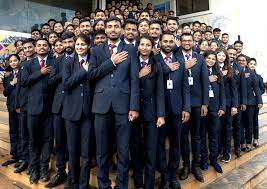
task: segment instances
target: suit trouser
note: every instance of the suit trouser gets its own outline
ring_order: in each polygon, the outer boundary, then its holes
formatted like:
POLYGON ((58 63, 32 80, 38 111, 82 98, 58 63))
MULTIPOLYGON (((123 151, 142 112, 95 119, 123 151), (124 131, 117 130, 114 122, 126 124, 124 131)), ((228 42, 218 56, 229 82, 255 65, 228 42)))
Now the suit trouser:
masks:
POLYGON ((28 124, 29 138, 30 166, 31 170, 34 169, 47 169, 49 168, 50 156, 52 148, 52 118, 51 114, 48 114, 44 112, 41 114, 37 115, 33 115, 27 114, 28 120, 27 119, 28 124))
POLYGON ((225 115, 222 116, 220 120, 220 126, 218 130, 219 144, 218 151, 219 153, 223 153, 224 155, 232 153, 231 152, 231 148, 232 130, 232 121, 233 119, 231 115, 231 109, 230 107, 226 107, 226 110, 225 115))
POLYGON ((259 112, 259 108, 257 107, 256 106, 255 110, 253 122, 254 122, 253 125, 253 138, 255 139, 259 139, 259 122, 258 118, 259 112))
POLYGON ((79 121, 72 121, 66 120, 67 141, 68 147, 69 159, 69 163, 71 174, 72 181, 74 186, 74 189, 88 189, 89 185, 90 171, 90 160, 89 156, 90 150, 90 137, 93 125, 93 121, 88 118, 86 118, 83 114, 82 117, 79 121), (80 164, 80 156, 82 161, 81 167, 80 164))
POLYGON ((129 159, 129 145, 131 133, 131 126, 128 120, 128 114, 120 114, 114 113, 111 109, 108 113, 104 114, 95 114, 95 122, 96 144, 97 150, 96 154, 98 166, 99 168, 97 176, 98 178, 98 185, 100 189, 111 188, 111 182, 109 178, 109 168, 110 148, 109 150, 110 144, 110 133, 112 130, 113 125, 115 125, 115 129, 117 149, 117 154, 118 160, 117 165, 117 169, 116 186, 121 189, 125 189, 128 188, 128 181, 129 159), (111 121, 114 119, 114 122, 111 121))
POLYGON ((27 125, 27 112, 23 111, 21 111, 19 117, 19 123, 21 130, 20 134, 21 152, 22 150, 21 156, 22 154, 21 158, 22 160, 28 163, 29 161, 29 135, 27 125))
POLYGON ((20 143, 19 136, 19 129, 20 131, 19 124, 19 114, 15 112, 9 112, 9 130, 10 142, 11 146, 10 153, 12 156, 12 158, 18 160, 21 154, 19 154, 20 143))
POLYGON ((238 112, 234 117, 233 115, 233 124, 232 122, 233 127, 233 131, 234 145, 235 149, 240 149, 241 137, 241 125, 242 113, 239 109, 238 112))
POLYGON ((138 188, 143 188, 143 176, 142 155, 141 142, 142 129, 143 127, 144 135, 144 142, 145 172, 145 182, 144 188, 148 189, 153 188, 154 188, 155 180, 155 169, 156 159, 157 147, 158 133, 158 129, 156 125, 156 121, 142 121, 138 120, 137 122, 132 125, 131 142, 130 148, 131 156, 133 164, 134 178, 135 187, 138 188))
POLYGON ((184 124, 182 124, 181 137, 181 153, 184 167, 189 167, 190 165, 190 161, 189 157, 190 157, 189 142, 188 135, 189 137, 189 132, 190 130, 191 138, 191 145, 193 157, 192 166, 192 168, 201 166, 200 165, 200 157, 199 159, 200 153, 200 146, 201 142, 200 138, 201 120, 201 108, 199 107, 191 107, 191 113, 190 118, 188 122, 184 124))
POLYGON ((202 130, 201 128, 201 163, 207 163, 208 161, 208 151, 206 142, 207 138, 206 139, 206 134, 208 134, 208 139, 209 153, 209 159, 211 164, 215 163, 217 161, 218 151, 218 132, 220 121, 220 119, 218 115, 218 112, 210 112, 210 110, 205 118, 203 118, 204 126, 202 130))
POLYGON ((53 114, 53 123, 55 142, 56 158, 56 162, 57 172, 60 173, 65 173, 67 158, 68 155, 66 154, 68 153, 67 148, 67 140, 66 133, 65 120, 63 119, 61 114, 53 114))
POLYGON ((246 134, 243 136, 245 136, 243 140, 241 141, 244 142, 247 144, 252 144, 253 127, 254 122, 254 118, 256 107, 255 105, 247 105, 246 111, 244 113, 246 114, 244 114, 246 119, 244 121, 244 126, 243 130, 244 129, 243 133, 246 134), (245 142, 244 140, 245 138, 245 142))

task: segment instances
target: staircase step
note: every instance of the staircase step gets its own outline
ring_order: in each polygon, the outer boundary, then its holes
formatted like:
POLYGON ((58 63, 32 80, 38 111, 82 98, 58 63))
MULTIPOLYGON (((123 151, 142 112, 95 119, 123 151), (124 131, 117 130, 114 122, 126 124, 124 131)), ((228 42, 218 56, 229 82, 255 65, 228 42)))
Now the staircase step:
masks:
POLYGON ((252 188, 255 189, 267 189, 267 178, 266 180, 267 175, 266 173, 265 178, 265 180, 259 184, 252 188))
POLYGON ((246 163, 235 169, 223 177, 216 180, 212 183, 202 188, 205 189, 230 189, 228 188, 235 189, 244 189, 253 188, 264 180, 267 173, 267 152, 262 153, 256 156, 246 163))
POLYGON ((10 179, 4 175, 2 174, 0 174, 0 189, 30 189, 30 188, 18 182, 11 179, 10 179))

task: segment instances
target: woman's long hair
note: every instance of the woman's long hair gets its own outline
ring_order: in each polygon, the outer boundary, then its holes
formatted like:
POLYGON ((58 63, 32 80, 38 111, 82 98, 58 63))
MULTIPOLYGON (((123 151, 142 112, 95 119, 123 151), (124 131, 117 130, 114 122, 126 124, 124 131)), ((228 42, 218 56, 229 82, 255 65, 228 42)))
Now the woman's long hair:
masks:
POLYGON ((221 72, 220 69, 220 68, 217 61, 217 55, 214 51, 210 50, 207 50, 203 55, 205 59, 210 55, 214 55, 216 57, 216 61, 212 68, 212 69, 214 72, 214 73, 218 78, 217 80, 219 84, 221 82, 222 78, 223 77, 221 72))
POLYGON ((216 53, 216 57, 217 55, 217 54, 221 52, 225 54, 226 58, 224 62, 223 70, 227 70, 228 71, 226 77, 232 79, 233 77, 233 70, 231 66, 231 65, 227 51, 223 48, 220 48, 215 51, 216 53))

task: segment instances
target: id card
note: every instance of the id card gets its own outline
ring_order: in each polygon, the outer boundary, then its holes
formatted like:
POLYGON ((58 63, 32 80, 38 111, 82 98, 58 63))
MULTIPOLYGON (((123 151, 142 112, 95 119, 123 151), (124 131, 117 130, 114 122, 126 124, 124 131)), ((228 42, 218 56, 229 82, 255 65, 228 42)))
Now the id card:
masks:
POLYGON ((193 77, 188 77, 189 85, 191 85, 192 87, 193 83, 193 77))
POLYGON ((214 98, 214 94, 213 90, 209 90, 209 96, 210 98, 214 98))
POLYGON ((173 81, 169 79, 167 81, 167 89, 173 89, 173 81))

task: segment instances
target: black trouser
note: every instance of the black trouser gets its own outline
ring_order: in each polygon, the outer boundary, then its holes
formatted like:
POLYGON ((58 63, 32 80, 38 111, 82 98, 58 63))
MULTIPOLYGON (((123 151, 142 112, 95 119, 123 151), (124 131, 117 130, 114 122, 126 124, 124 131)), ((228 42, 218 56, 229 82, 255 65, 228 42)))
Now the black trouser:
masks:
POLYGON ((20 134, 21 152, 21 160, 22 160, 27 163, 29 162, 29 136, 27 124, 27 112, 23 111, 22 110, 19 116, 19 120, 20 124, 19 123, 21 130, 20 134))
POLYGON ((29 115, 28 113, 28 123, 29 139, 30 162, 30 166, 31 170, 40 168, 43 169, 48 169, 49 167, 50 157, 52 146, 52 123, 51 114, 48 114, 44 112, 42 114, 36 115, 29 115))
POLYGON ((19 127, 19 114, 14 111, 15 112, 9 112, 9 127, 10 145, 11 145, 10 154, 12 155, 12 159, 20 160, 19 159, 19 158, 21 154, 19 154, 20 143, 19 136, 19 132, 20 128, 19 127))

